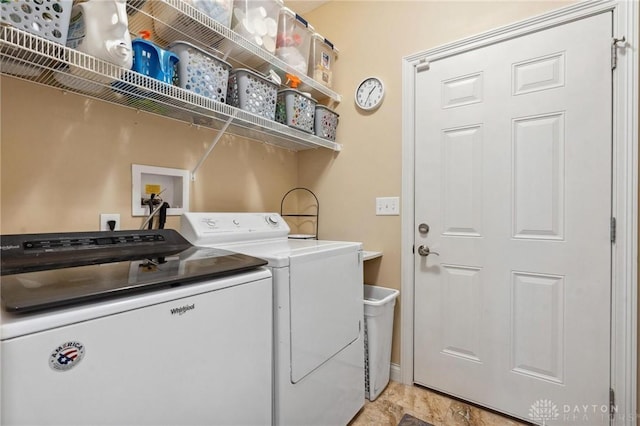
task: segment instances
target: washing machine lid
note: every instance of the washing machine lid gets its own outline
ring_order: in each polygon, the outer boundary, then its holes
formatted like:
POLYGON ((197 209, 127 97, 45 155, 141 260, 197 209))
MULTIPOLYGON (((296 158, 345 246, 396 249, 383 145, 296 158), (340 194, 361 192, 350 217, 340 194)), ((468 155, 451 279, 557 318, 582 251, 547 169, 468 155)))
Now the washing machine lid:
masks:
POLYGON ((194 247, 174 230, 147 230, 108 232, 6 235, 0 237, 2 252, 0 263, 0 272, 3 276, 1 298, 3 307, 6 311, 19 313, 58 307, 77 303, 203 281, 256 268, 268 263, 263 259, 215 248, 194 247))

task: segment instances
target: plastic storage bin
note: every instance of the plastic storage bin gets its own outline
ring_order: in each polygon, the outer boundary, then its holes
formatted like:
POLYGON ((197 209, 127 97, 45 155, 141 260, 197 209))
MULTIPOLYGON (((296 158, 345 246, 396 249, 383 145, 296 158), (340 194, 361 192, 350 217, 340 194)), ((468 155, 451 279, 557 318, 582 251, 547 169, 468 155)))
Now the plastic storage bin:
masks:
POLYGON ((364 285, 365 345, 365 395, 370 401, 374 401, 386 387, 389 382, 391 350, 395 301, 399 294, 397 290, 376 286, 364 285))
POLYGON ((235 0, 234 2, 231 23, 232 30, 258 46, 273 54, 276 52, 276 39, 278 27, 278 19, 280 11, 283 6, 282 0, 235 0))
POLYGON ((308 72, 308 76, 328 87, 331 88, 333 83, 333 66, 338 56, 338 49, 328 40, 318 33, 314 33, 312 36, 312 40, 310 46, 310 51, 308 72))
POLYGON ((284 6, 280 12, 278 23, 278 27, 276 45, 276 56, 301 75, 306 75, 308 70, 308 61, 310 49, 311 37, 314 31, 312 26, 303 18, 284 6))
POLYGON ((18 0, 0 1, 0 23, 7 24, 57 43, 66 44, 69 24, 73 2, 72 0, 42 0, 36 1, 18 0))
POLYGON ((328 140, 335 141, 336 137, 336 132, 339 120, 339 115, 327 107, 322 105, 315 105, 314 131, 315 135, 328 140))
POLYGON ((161 48, 154 43, 142 38, 137 38, 132 41, 133 53, 133 63, 132 70, 169 84, 175 84, 176 66, 179 60, 177 55, 167 50, 161 48))
MULTIPOLYGON (((212 43, 223 38, 220 34, 196 21, 188 19, 184 19, 184 16, 162 0, 152 1, 152 6, 153 16, 156 18, 153 23, 154 29, 158 37, 166 41, 170 41, 182 38, 180 32, 189 34, 196 39, 206 44, 212 43)), ((231 17, 233 4, 233 0, 183 0, 183 2, 193 7, 226 28, 230 28, 231 17)))
POLYGON ((278 92, 275 119, 276 121, 297 129, 310 133, 314 133, 314 123, 316 100, 303 94, 297 90, 293 89, 285 89, 278 92))
POLYGON ((231 19, 232 13, 233 0, 182 0, 184 1, 205 14, 214 20, 220 23, 226 27, 229 27, 231 19))
POLYGON ((246 69, 236 69, 231 74, 229 78, 227 96, 227 103, 233 106, 271 120, 275 119, 278 86, 274 83, 254 72, 246 69))
POLYGON ((178 84, 180 87, 216 101, 224 103, 226 98, 229 75, 231 68, 230 64, 214 56, 191 44, 181 41, 169 44, 168 49, 175 53, 179 57, 178 70, 178 84))

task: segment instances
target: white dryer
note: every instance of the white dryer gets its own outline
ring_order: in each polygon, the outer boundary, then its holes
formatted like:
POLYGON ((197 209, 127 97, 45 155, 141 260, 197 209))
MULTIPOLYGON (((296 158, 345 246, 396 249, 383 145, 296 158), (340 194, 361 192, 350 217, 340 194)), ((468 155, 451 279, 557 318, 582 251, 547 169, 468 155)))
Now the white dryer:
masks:
POLYGON ((289 227, 279 214, 271 213, 185 213, 182 217, 181 234, 193 244, 230 250, 264 259, 272 270, 274 289, 274 361, 275 365, 274 424, 279 425, 346 425, 364 405, 363 266, 362 243, 349 242, 288 239, 289 227))

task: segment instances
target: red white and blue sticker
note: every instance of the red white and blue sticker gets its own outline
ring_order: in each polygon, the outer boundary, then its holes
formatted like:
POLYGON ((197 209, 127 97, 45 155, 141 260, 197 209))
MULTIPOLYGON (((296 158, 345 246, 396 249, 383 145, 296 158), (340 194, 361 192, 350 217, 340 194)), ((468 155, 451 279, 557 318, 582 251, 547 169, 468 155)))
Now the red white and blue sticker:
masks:
POLYGON ((49 364, 51 368, 57 371, 66 371, 71 369, 81 362, 85 354, 85 349, 82 343, 75 341, 70 341, 64 343, 55 349, 51 354, 49 360, 49 364))

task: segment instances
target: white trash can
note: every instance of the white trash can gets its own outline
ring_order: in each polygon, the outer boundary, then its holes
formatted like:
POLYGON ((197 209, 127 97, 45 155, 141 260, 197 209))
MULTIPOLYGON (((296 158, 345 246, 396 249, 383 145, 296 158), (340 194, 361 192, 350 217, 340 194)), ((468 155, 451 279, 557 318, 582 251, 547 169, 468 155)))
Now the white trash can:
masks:
POLYGON ((390 362, 392 345, 393 325, 395 301, 399 294, 398 290, 364 284, 365 348, 365 395, 370 401, 374 401, 386 387, 389 382, 390 374, 390 362))

